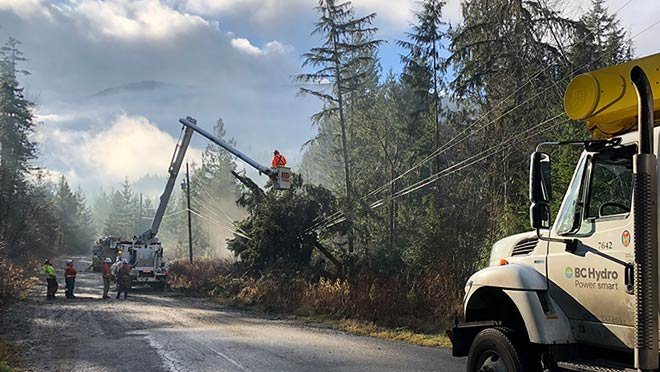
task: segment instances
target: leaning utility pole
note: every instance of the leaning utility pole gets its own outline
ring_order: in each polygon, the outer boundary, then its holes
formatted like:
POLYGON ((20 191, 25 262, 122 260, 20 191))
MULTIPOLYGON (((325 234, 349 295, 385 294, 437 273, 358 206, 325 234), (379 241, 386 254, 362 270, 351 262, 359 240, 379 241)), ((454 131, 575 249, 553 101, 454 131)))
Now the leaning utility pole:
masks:
POLYGON ((189 254, 189 258, 191 265, 193 262, 193 252, 192 239, 191 220, 191 216, 190 193, 190 188, 189 169, 189 165, 186 161, 186 190, 187 204, 188 226, 188 236, 189 254))

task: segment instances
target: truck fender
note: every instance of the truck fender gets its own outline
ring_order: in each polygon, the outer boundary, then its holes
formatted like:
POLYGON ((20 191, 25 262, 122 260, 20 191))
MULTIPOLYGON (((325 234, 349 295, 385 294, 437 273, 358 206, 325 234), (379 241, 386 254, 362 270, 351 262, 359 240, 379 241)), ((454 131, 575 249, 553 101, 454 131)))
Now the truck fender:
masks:
POLYGON ((570 325, 567 317, 555 302, 549 295, 546 278, 533 268, 524 265, 510 264, 499 266, 489 267, 474 274, 467 282, 464 310, 465 320, 469 322, 478 321, 503 321, 508 319, 500 319, 504 314, 511 319, 522 321, 530 342, 541 344, 554 344, 574 342, 570 325))
POLYGON ((547 280, 542 274, 529 266, 517 264, 507 264, 509 265, 494 266, 486 268, 477 272, 470 277, 467 283, 467 287, 474 286, 487 286, 508 289, 525 290, 540 291, 544 291, 548 289, 547 280))

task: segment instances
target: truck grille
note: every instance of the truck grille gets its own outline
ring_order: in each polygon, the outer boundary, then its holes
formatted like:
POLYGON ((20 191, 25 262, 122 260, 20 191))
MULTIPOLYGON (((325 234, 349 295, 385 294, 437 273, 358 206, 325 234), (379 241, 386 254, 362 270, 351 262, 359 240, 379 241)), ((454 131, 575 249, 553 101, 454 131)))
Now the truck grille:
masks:
POLYGON ((528 255, 533 251, 536 246, 538 242, 538 237, 527 239, 521 241, 515 245, 512 252, 512 256, 528 255))

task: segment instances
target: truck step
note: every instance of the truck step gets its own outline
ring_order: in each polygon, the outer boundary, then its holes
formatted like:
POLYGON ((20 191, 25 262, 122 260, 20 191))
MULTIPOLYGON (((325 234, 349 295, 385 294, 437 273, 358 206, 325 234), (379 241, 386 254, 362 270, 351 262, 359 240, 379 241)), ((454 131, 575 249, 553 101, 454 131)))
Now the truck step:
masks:
POLYGON ((588 372, 635 372, 637 371, 629 366, 616 363, 598 360, 577 360, 573 361, 562 361, 557 363, 558 368, 569 371, 588 372))

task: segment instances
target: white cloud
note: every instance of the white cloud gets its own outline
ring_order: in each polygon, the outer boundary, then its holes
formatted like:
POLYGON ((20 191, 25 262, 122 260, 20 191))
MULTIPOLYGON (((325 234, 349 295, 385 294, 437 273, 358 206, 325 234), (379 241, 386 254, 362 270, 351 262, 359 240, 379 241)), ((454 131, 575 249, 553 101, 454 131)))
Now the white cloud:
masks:
POLYGON ((278 54, 283 54, 292 52, 296 49, 293 46, 280 43, 279 41, 274 40, 269 42, 264 46, 264 53, 267 54, 273 53, 278 54))
MULTIPOLYGON (((253 21, 259 23, 269 23, 280 20, 290 14, 304 9, 308 13, 312 13, 314 8, 318 5, 318 0, 244 0, 240 1, 232 0, 183 0, 184 8, 192 13, 206 15, 232 15, 243 14, 253 21)), ((365 15, 376 11, 379 19, 399 29, 407 26, 411 14, 410 10, 415 6, 417 0, 353 0, 352 3, 359 15, 365 15)))
POLYGON ((260 55, 264 52, 261 49, 251 44, 249 40, 244 38, 235 38, 231 40, 231 45, 235 48, 239 50, 248 54, 255 55, 260 55))
POLYGON ((75 25, 90 37, 99 36, 107 36, 124 40, 151 39, 160 40, 187 33, 196 28, 215 26, 211 22, 207 22, 202 17, 180 12, 162 3, 158 0, 108 0, 104 1, 90 0, 72 0, 65 2, 49 4, 41 0, 0 0, 0 10, 10 10, 24 19, 35 15, 46 16, 52 21, 56 17, 64 20, 75 25))
MULTIPOLYGON (((126 177, 134 181, 147 174, 154 174, 166 176, 177 139, 160 129, 144 117, 121 115, 106 129, 94 132, 89 131, 64 130, 57 128, 43 128, 37 139, 41 142, 48 139, 48 148, 52 151, 48 157, 57 157, 60 161, 60 169, 51 170, 66 175, 72 184, 79 183, 85 186, 118 183, 126 177)), ((198 162, 201 158, 201 150, 189 147, 186 158, 198 162)))
POLYGON ((69 122, 74 120, 78 118, 78 115, 70 113, 64 114, 51 113, 49 114, 44 114, 37 112, 34 116, 36 122, 47 122, 54 123, 69 122))
POLYGON ((293 46, 283 44, 278 41, 274 40, 269 42, 262 48, 257 47, 251 44, 250 40, 243 38, 233 38, 231 41, 231 45, 242 52, 252 55, 259 56, 257 55, 279 54, 283 54, 291 52, 295 49, 293 46))
POLYGON ((14 12, 23 18, 27 18, 36 14, 46 16, 48 16, 48 10, 42 0, 0 0, 0 10, 9 10, 14 12))

